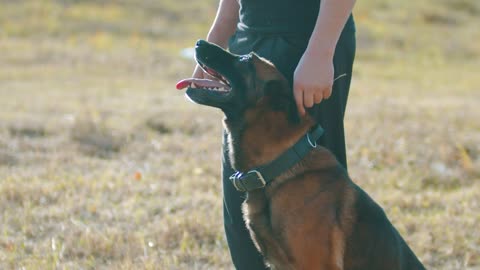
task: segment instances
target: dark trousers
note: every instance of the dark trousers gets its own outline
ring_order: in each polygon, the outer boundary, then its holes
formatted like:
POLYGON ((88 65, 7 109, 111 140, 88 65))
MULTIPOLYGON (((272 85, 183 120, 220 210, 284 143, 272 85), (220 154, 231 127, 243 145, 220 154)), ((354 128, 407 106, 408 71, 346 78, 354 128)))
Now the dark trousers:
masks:
MULTIPOLYGON (((320 112, 317 116, 317 121, 326 131, 318 143, 324 146, 333 152, 341 164, 347 169, 343 120, 351 79, 353 62, 355 55, 355 30, 345 29, 342 34, 337 44, 334 59, 335 77, 345 73, 347 76, 341 78, 334 83, 331 97, 317 105, 320 112)), ((238 192, 228 178, 234 173, 230 165, 227 151, 225 133, 223 139, 223 149, 222 169, 224 204, 224 223, 227 240, 233 262, 237 270, 255 270, 266 269, 262 257, 254 246, 244 222, 241 211, 241 205, 245 198, 245 193, 238 192)), ((269 60, 285 75, 292 85, 294 71, 308 43, 309 36, 256 33, 237 31, 234 36, 230 39, 229 48, 232 53, 241 54, 246 54, 252 51, 269 60)))

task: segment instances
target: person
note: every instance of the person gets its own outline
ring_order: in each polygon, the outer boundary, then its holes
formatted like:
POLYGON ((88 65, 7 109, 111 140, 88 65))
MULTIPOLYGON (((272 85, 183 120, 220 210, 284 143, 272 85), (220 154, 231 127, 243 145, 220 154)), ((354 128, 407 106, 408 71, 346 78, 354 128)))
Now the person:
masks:
MULTIPOLYGON (((220 0, 216 16, 206 39, 236 54, 246 54, 252 51, 269 60, 285 75, 292 87, 299 114, 303 115, 313 106, 317 106, 315 117, 319 123, 326 131, 318 143, 332 151, 343 166, 347 168, 343 120, 351 79, 355 50, 355 27, 351 13, 356 0, 220 0)), ((224 131, 222 168, 224 207, 224 225, 227 241, 234 266, 241 270, 250 270, 267 269, 260 254, 254 246, 242 217, 241 205, 245 198, 245 194, 238 192, 228 179, 234 172, 228 159, 224 131)), ((197 65, 192 76, 200 79, 212 78, 197 65)))

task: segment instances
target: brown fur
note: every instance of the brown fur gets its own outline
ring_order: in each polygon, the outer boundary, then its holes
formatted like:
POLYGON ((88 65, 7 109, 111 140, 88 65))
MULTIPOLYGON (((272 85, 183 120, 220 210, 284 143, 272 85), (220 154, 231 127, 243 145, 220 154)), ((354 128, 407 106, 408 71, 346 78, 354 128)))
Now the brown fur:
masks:
MULTIPOLYGON (((393 259, 389 259, 390 254, 382 254, 383 247, 373 247, 370 254, 361 250, 364 245, 351 235, 357 233, 366 234, 357 239, 375 242, 380 235, 376 235, 377 227, 388 232, 383 237, 398 237, 380 208, 353 183, 334 157, 327 149, 320 147, 307 155, 305 159, 284 173, 265 188, 249 192, 243 207, 244 217, 256 246, 263 254, 268 264, 274 269, 323 269, 327 270, 356 269, 372 270, 377 269, 424 269, 403 241, 391 241, 389 248, 400 252, 394 252, 393 259), (365 200, 369 207, 373 207, 373 214, 359 206, 359 200, 365 200), (366 229, 359 231, 354 228, 360 224, 366 229), (375 215, 379 215, 379 221, 375 220, 375 215), (363 222, 364 217, 368 222, 363 222)), ((237 170, 247 170, 271 161, 295 143, 314 123, 308 116, 299 123, 292 123, 285 112, 271 109, 270 96, 264 96, 257 102, 256 106, 247 110, 244 114, 244 127, 238 144, 231 149, 233 157, 240 150, 241 155, 236 156, 237 170)), ((271 65, 258 58, 255 63, 257 72, 257 86, 279 74, 271 70, 271 65)))
MULTIPOLYGON (((425 269, 390 222, 381 208, 360 188, 352 182, 346 172, 330 151, 320 146, 310 152, 298 163, 271 181, 266 187, 248 192, 243 207, 244 219, 256 246, 272 269, 287 270, 418 270, 425 269)), ((292 92, 286 80, 271 63, 252 54, 242 56, 234 55, 211 43, 199 41, 196 47, 197 62, 226 76, 231 84, 230 93, 219 94, 213 91, 193 89, 187 90, 187 94, 194 102, 222 109, 226 116, 224 121, 228 134, 229 153, 233 168, 238 171, 245 172, 268 163, 292 146, 315 124, 310 115, 303 118, 298 116, 292 92)))

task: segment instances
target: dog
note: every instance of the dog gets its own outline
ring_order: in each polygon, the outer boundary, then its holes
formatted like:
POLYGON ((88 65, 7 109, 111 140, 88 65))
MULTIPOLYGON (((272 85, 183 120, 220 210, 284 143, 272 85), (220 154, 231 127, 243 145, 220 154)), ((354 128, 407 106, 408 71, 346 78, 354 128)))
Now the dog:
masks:
POLYGON ((221 109, 225 114, 224 125, 228 133, 228 145, 231 165, 238 172, 230 178, 238 190, 248 192, 242 209, 247 227, 256 246, 271 269, 288 270, 419 270, 425 268, 389 220, 380 206, 371 199, 362 189, 352 182, 347 173, 329 150, 314 143, 323 130, 317 126, 311 114, 302 117, 298 114, 291 87, 283 75, 268 61, 252 53, 245 55, 235 55, 211 43, 201 40, 196 43, 196 61, 201 68, 216 79, 184 79, 177 84, 178 89, 188 88, 185 94, 192 102, 221 109))

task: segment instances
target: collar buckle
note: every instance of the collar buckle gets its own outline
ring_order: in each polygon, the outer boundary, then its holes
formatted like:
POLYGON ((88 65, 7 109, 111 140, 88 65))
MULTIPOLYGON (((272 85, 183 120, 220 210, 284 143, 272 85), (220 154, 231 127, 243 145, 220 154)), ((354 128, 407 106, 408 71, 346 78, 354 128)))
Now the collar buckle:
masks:
POLYGON ((230 175, 230 180, 231 180, 234 186, 238 191, 243 192, 250 191, 256 189, 264 188, 265 187, 267 183, 265 179, 261 173, 259 171, 255 170, 251 170, 246 173, 237 172, 231 176, 230 175))

